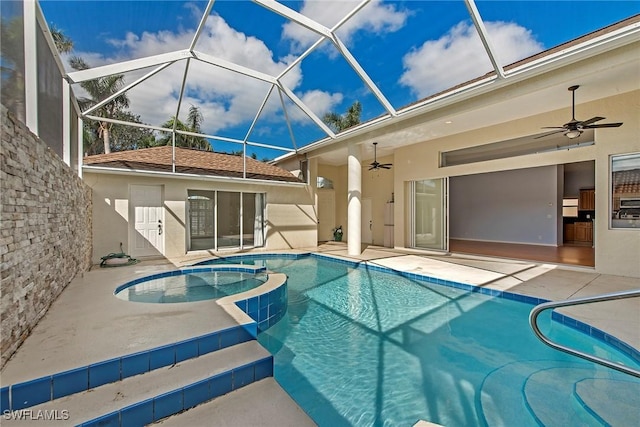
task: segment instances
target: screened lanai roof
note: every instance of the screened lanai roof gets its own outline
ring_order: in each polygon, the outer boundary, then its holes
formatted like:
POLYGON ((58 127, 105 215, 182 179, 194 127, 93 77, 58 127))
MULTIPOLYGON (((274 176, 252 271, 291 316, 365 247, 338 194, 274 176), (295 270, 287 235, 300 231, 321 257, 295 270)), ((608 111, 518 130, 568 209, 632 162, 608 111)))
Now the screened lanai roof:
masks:
MULTIPOLYGON (((322 121, 325 114, 333 111, 343 116, 356 101, 362 105, 360 121, 396 116, 421 100, 461 84, 485 76, 494 79, 510 77, 506 66, 621 20, 640 12, 640 3, 633 1, 485 1, 461 0, 439 1, 395 1, 361 0, 276 2, 272 0, 236 1, 73 1, 39 0, 47 24, 61 31, 75 43, 73 52, 62 56, 65 64, 70 56, 82 57, 91 68, 78 72, 67 66, 68 79, 77 98, 86 96, 81 83, 112 75, 124 75, 126 86, 116 94, 126 93, 130 102, 129 109, 145 125, 159 131, 172 129, 162 126, 174 116, 186 123, 190 107, 197 107, 203 118, 200 134, 207 138, 216 152, 233 152, 246 148, 246 154, 271 159, 316 142, 336 138, 336 131, 322 121)), ((97 116, 112 97, 83 112, 85 120, 97 116)))

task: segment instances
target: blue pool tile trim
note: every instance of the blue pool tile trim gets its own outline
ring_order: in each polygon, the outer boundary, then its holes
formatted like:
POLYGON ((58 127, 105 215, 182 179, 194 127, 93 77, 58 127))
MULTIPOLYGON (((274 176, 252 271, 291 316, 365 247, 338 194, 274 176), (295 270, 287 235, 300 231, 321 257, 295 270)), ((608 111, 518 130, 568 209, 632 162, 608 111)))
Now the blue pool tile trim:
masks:
POLYGON ((599 329, 560 313, 552 311, 551 316, 552 320, 579 331, 587 334, 596 339, 606 343, 611 346, 614 347, 640 364, 640 352, 631 346, 615 337, 610 335, 599 329))
POLYGON ((152 423, 154 421, 153 417, 154 413, 154 402, 151 398, 147 400, 128 406, 119 411, 120 419, 120 426, 145 426, 152 423))
POLYGON ((132 286, 148 281, 169 277, 194 273, 213 272, 237 272, 253 274, 263 273, 266 271, 265 267, 253 267, 249 266, 245 267, 230 267, 223 265, 214 265, 207 267, 189 267, 176 270, 172 270, 145 276, 127 282, 117 287, 114 292, 114 295, 125 289, 132 286))
POLYGON ((52 375, 52 399, 56 399, 68 395, 83 391, 89 388, 89 367, 84 367, 52 375))
MULTIPOLYGON (((311 256, 311 253, 306 252, 304 253, 298 253, 294 254, 288 253, 269 253, 253 254, 237 255, 223 256, 213 259, 203 261, 193 264, 195 266, 211 265, 220 266, 227 264, 238 264, 243 265, 243 261, 252 261, 258 259, 279 259, 296 260, 311 256)), ((254 264, 246 264, 250 266, 254 264)))
POLYGON ((9 388, 7 385, 6 387, 2 387, 0 390, 0 412, 4 413, 4 411, 6 411, 10 410, 10 395, 9 388))
POLYGON ((110 413, 102 416, 90 421, 83 423, 78 426, 82 427, 88 426, 95 427, 120 427, 120 412, 113 412, 115 413, 110 413))
POLYGON ((93 364, 88 366, 89 376, 89 388, 94 388, 109 383, 117 381, 121 379, 120 363, 120 359, 113 359, 93 364))
POLYGON ((182 411, 184 407, 184 389, 178 389, 153 398, 153 421, 157 421, 161 419, 182 411))
POLYGON ((18 383, 2 388, 1 400, 2 411, 22 409, 75 393, 85 391, 98 386, 150 371, 157 368, 173 365, 177 360, 181 361, 234 345, 256 339, 258 331, 257 323, 246 325, 240 325, 189 339, 172 344, 96 363, 90 365, 24 382, 18 383), (225 340, 221 340, 224 334, 225 340))
POLYGON ((221 373, 214 376, 209 379, 210 386, 209 390, 210 390, 208 399, 212 399, 219 396, 223 395, 233 390, 233 374, 232 370, 227 372, 221 373))
POLYGON ((287 281, 285 280, 283 284, 268 292, 235 302, 236 306, 246 313, 253 320, 257 323, 256 337, 258 332, 263 332, 283 318, 286 313, 288 304, 288 300, 287 281))
POLYGON ((51 400, 52 390, 52 378, 49 376, 17 384, 10 387, 10 398, 11 410, 19 410, 51 400))
POLYGON ((144 373, 150 371, 150 352, 140 352, 121 357, 121 378, 125 378, 144 373))
POLYGON ((196 406, 202 402, 202 397, 207 395, 207 398, 210 398, 210 381, 206 379, 187 386, 183 387, 183 400, 184 410, 186 410, 196 406))
POLYGON ((215 375, 183 387, 125 407, 121 409, 82 423, 82 427, 114 426, 123 427, 146 425, 172 415, 233 391, 252 383, 273 375, 273 355, 258 360, 215 375))
MULTIPOLYGON (((259 332, 266 330, 283 318, 286 313, 288 301, 286 280, 283 284, 270 291, 236 302, 237 306, 250 316, 253 322, 244 324, 174 343, 100 362, 91 365, 6 387, 2 391, 2 410, 17 410, 93 388, 156 369, 168 366, 224 348, 256 339, 259 332)), ((168 272, 153 276, 157 277, 169 275, 181 274, 185 271, 265 271, 265 267, 255 268, 231 268, 214 266, 205 268, 189 269, 168 272)), ((125 417, 135 417, 135 411, 125 417)))

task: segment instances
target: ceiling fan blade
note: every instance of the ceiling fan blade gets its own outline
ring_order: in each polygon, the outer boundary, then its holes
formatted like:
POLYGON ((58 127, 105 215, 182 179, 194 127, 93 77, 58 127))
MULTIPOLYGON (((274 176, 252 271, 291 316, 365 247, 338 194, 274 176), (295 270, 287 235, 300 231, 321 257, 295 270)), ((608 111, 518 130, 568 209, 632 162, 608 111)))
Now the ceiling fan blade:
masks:
POLYGON ((390 165, 386 165, 382 164, 381 166, 380 164, 380 168, 385 169, 391 169, 391 166, 390 165))
POLYGON ((603 128, 608 128, 619 127, 624 123, 620 122, 622 123, 610 123, 596 124, 592 125, 582 126, 584 129, 603 128))
POLYGON ((596 116, 584 121, 581 121, 580 124, 581 125, 584 127, 584 125, 589 125, 597 121, 605 119, 606 118, 602 117, 596 116))
POLYGON ((564 126, 557 126, 553 127, 542 127, 542 129, 566 129, 566 127, 564 126))
POLYGON ((537 139, 549 136, 555 134, 564 132, 566 130, 563 128, 558 129, 560 130, 545 133, 541 135, 535 137, 532 139, 537 139))

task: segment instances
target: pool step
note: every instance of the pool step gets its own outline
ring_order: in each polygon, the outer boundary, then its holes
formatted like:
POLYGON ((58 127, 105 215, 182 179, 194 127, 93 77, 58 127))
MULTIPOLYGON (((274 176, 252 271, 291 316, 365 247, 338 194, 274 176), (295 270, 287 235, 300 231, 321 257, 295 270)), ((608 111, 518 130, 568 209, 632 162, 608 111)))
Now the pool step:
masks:
POLYGON ((576 368, 551 368, 537 371, 530 375, 524 387, 525 398, 533 414, 546 426, 564 426, 569 425, 600 426, 604 425, 621 426, 640 425, 640 382, 626 375, 601 369, 594 370, 591 366, 576 368), (548 402, 551 390, 567 398, 555 404, 548 402))
POLYGON ((15 413, 29 420, 19 420, 3 419, 3 426, 15 426, 42 425, 43 418, 47 420, 47 425, 120 426, 136 426, 145 425, 185 410, 256 381, 273 375, 273 358, 257 341, 252 340, 148 372, 31 407, 15 413))
POLYGON ((164 427, 207 426, 280 426, 313 427, 318 426, 282 388, 272 376, 253 383, 193 408, 164 419, 152 425, 164 427))
POLYGON ((479 409, 488 425, 551 426, 581 425, 586 426, 618 425, 640 425, 640 414, 636 409, 640 404, 640 382, 626 375, 606 369, 596 369, 590 364, 540 360, 538 361, 516 362, 504 366, 494 371, 485 378, 480 395, 479 409))

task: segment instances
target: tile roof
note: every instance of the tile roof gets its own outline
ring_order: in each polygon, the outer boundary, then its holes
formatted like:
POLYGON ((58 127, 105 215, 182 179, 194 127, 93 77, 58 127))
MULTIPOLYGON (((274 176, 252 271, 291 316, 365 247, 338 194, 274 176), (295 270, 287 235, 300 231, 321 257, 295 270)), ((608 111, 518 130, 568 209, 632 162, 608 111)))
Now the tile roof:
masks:
MULTIPOLYGON (((107 167, 128 170, 136 170, 172 172, 172 146, 167 146, 156 147, 88 156, 83 159, 83 164, 89 166, 107 167)), ((189 149, 176 147, 176 173, 243 178, 243 157, 235 155, 189 149)), ((252 179, 274 180, 292 182, 302 182, 301 180, 285 169, 247 157, 246 162, 247 171, 246 177, 252 179)))

